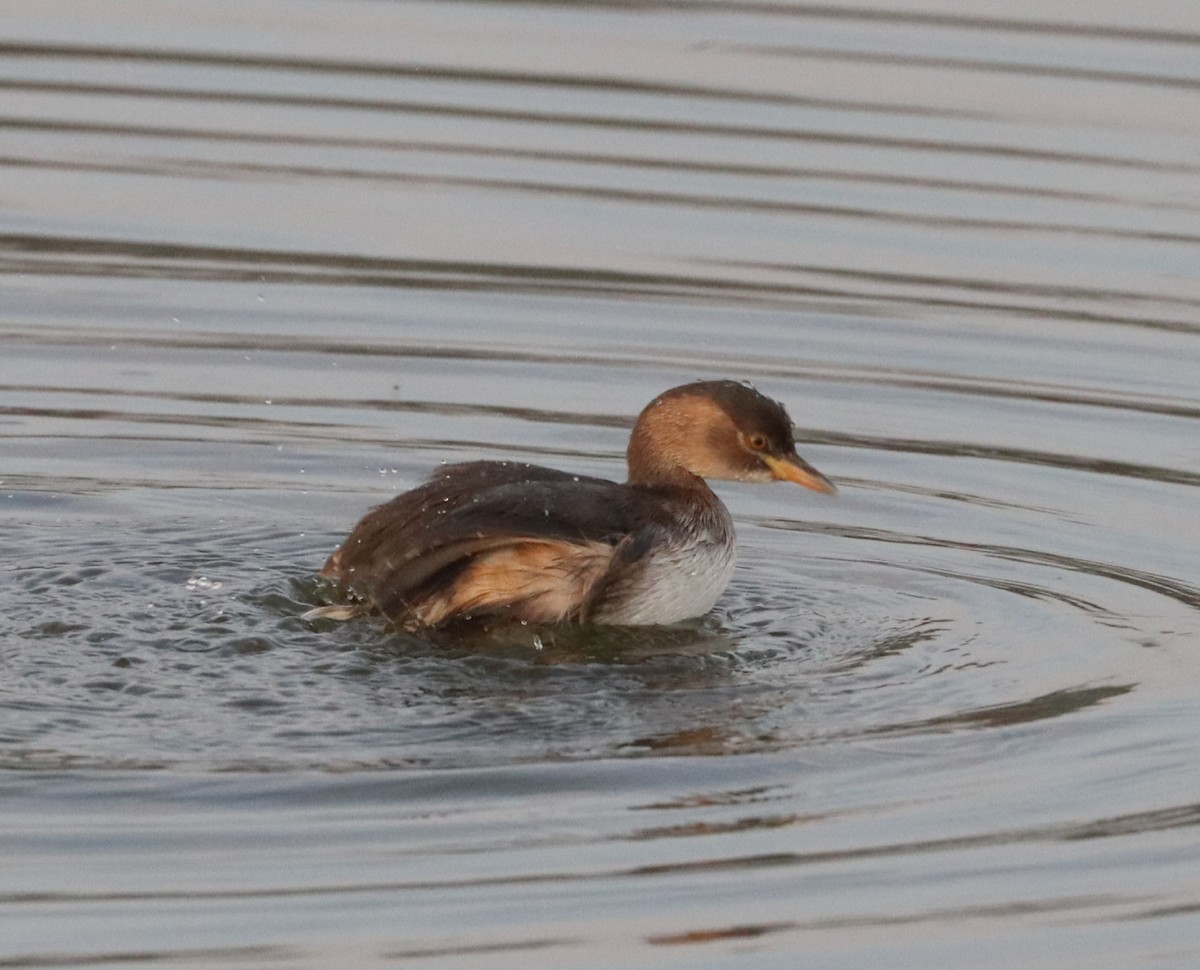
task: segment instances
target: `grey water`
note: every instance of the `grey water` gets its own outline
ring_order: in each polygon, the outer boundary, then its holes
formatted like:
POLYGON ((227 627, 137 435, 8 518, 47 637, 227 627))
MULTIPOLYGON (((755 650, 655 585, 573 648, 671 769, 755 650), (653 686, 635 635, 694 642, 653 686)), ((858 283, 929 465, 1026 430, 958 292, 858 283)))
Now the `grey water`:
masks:
POLYGON ((919 968, 1196 967, 1200 960, 1200 15, 1191 3, 957 2, 456 3, 0 0, 0 966, 919 968), (666 629, 546 629, 483 642, 435 641, 372 623, 308 624, 300 616, 324 595, 314 573, 361 514, 452 460, 509 457, 619 479, 631 418, 660 390, 715 376, 748 380, 789 407, 801 454, 840 485, 834 499, 786 486, 721 485, 739 532, 739 570, 711 616, 666 629))

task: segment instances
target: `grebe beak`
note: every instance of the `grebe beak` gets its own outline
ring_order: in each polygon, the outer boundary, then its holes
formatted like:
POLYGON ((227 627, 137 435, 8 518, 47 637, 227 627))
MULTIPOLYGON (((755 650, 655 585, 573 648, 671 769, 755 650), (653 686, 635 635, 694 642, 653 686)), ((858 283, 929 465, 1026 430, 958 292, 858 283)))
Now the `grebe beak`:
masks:
POLYGON ((837 490, 834 484, 818 471, 794 453, 781 457, 766 454, 761 457, 776 480, 792 482, 824 494, 835 494, 837 490))

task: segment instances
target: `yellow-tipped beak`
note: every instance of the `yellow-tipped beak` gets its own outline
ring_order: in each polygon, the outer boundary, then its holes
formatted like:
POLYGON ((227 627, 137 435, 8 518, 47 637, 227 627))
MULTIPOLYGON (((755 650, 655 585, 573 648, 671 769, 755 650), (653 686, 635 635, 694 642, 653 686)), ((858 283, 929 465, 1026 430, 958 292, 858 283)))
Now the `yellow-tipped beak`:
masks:
POLYGON ((778 480, 789 481, 825 494, 834 494, 837 490, 833 483, 814 468, 794 454, 786 457, 777 457, 770 455, 762 455, 763 459, 774 478, 778 480))

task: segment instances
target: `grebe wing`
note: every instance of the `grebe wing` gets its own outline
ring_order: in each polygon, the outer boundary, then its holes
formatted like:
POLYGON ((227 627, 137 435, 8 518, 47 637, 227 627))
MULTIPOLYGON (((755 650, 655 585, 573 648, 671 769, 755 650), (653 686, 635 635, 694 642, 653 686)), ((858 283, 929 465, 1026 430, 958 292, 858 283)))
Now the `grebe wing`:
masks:
POLYGON ((400 618, 418 609, 425 625, 464 611, 497 612, 524 602, 522 619, 578 618, 612 564, 618 547, 622 563, 649 547, 644 536, 663 523, 665 514, 649 493, 601 479, 588 478, 534 466, 484 462, 443 469, 428 482, 369 513, 321 572, 368 600, 389 617, 400 618))

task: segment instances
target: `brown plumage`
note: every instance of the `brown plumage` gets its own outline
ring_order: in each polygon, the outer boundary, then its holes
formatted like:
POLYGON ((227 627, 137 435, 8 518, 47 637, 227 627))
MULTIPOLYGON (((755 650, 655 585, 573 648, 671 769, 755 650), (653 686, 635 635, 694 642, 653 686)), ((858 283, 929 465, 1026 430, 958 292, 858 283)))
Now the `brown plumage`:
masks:
POLYGON ((732 380, 686 384, 661 394, 638 416, 627 451, 629 479, 624 485, 517 462, 479 461, 444 467, 427 482, 368 513, 320 572, 355 598, 356 605, 318 608, 305 616, 346 617, 377 610, 404 628, 432 627, 469 618, 534 622, 668 623, 707 612, 726 585, 733 564, 733 529, 726 509, 702 479, 787 480, 829 493, 834 486, 795 454, 791 423, 781 405, 732 380))

